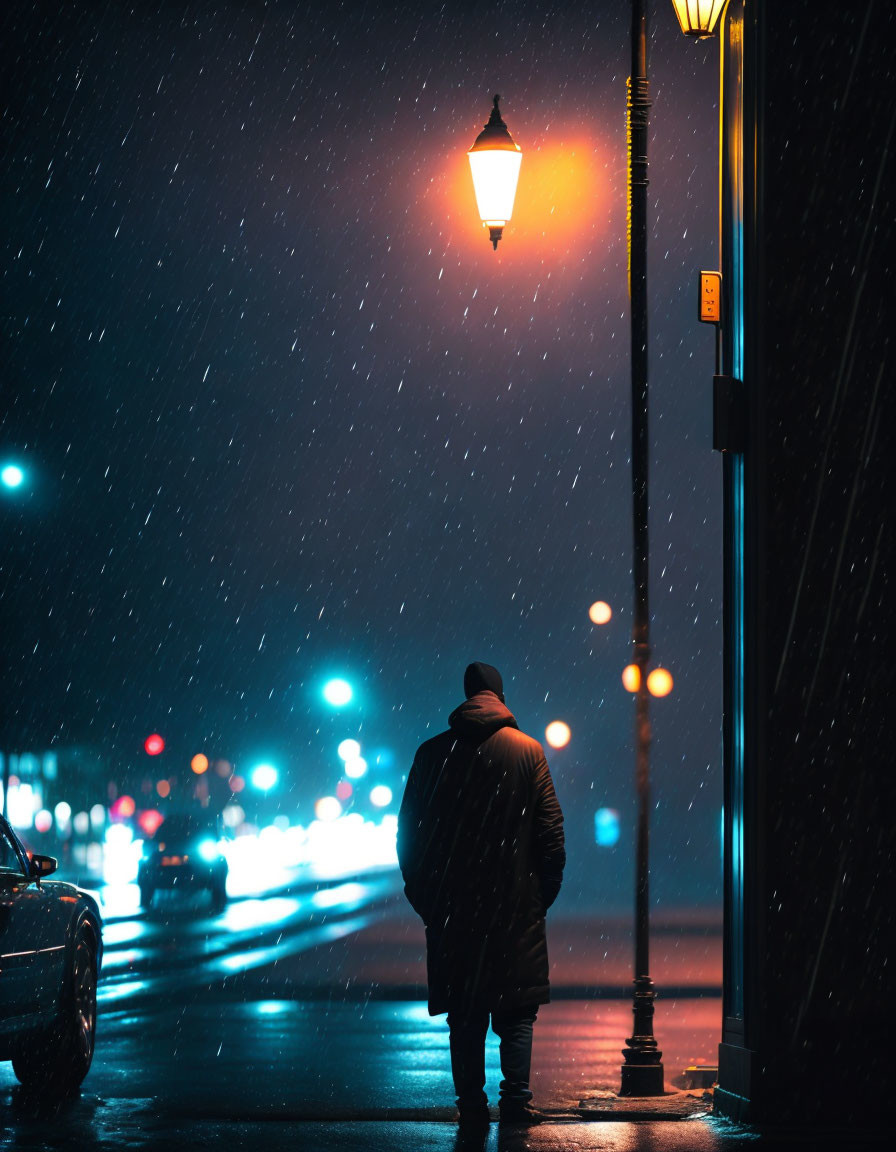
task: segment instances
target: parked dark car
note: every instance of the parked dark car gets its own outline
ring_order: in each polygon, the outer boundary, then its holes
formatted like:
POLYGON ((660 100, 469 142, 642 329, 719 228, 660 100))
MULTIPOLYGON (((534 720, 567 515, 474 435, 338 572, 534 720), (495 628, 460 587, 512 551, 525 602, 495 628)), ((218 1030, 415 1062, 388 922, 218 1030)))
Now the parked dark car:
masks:
POLYGON ((192 890, 198 887, 209 889, 215 907, 223 907, 227 900, 226 885, 229 864, 220 849, 219 831, 214 821, 192 814, 171 814, 158 828, 154 836, 145 842, 143 857, 138 868, 138 881, 142 907, 149 908, 158 889, 192 890))
POLYGON ((57 869, 57 861, 50 856, 30 855, 4 818, 0 816, 0 1059, 12 1061, 15 1074, 23 1085, 45 1092, 68 1092, 81 1084, 91 1065, 95 1045, 97 980, 102 958, 101 916, 96 902, 90 894, 67 882, 45 880, 57 869))

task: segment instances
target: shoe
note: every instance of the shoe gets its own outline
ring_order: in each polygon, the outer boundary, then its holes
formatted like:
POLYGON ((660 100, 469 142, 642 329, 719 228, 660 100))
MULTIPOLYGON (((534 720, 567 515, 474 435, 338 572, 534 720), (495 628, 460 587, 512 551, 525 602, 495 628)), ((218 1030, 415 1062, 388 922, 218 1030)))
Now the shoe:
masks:
POLYGON ((501 1101, 499 1105, 500 1123, 527 1126, 533 1126, 547 1121, 549 1117, 544 1113, 535 1108, 529 1103, 513 1103, 501 1101))
POLYGON ((487 1104, 466 1106, 458 1106, 457 1121, 459 1126, 469 1130, 487 1128, 490 1123, 490 1114, 487 1104))

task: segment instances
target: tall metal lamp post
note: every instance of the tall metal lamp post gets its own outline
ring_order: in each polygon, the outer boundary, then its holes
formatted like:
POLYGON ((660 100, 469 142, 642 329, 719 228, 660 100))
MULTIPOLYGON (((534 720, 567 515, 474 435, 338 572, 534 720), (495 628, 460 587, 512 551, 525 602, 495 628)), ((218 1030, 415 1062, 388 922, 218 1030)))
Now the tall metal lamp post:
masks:
POLYGON ((653 1032, 654 998, 653 982, 649 974, 649 754, 651 737, 647 669, 651 653, 649 632, 648 429, 647 218, 649 88, 647 76, 647 23, 646 0, 632 0, 631 45, 631 74, 627 84, 628 212, 628 256, 631 345, 631 382, 634 610, 633 619, 633 663, 637 668, 635 722, 637 817, 633 1031, 623 1051, 620 1094, 624 1096, 661 1096, 664 1089, 663 1059, 653 1032))

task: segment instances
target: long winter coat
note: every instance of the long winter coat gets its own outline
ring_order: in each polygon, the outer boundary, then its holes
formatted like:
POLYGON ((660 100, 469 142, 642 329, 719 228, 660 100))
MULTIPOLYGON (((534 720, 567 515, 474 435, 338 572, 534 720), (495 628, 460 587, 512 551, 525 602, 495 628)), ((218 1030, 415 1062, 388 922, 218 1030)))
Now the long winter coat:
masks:
POLYGON ((409 775, 399 815, 398 854, 407 897, 426 925, 430 1015, 473 1005, 492 1011, 548 1002, 550 996, 544 914, 559 892, 565 860, 563 818, 541 744, 519 731, 515 719, 496 694, 486 691, 474 695, 451 714, 449 730, 420 745, 409 775))

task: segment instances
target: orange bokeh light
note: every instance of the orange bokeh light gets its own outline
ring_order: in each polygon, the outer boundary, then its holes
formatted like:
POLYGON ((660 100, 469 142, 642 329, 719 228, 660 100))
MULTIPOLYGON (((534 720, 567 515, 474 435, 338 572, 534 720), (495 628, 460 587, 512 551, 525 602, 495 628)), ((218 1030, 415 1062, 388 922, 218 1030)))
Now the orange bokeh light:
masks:
POLYGON ((163 799, 169 796, 171 789, 170 785, 167 779, 161 779, 156 784, 156 790, 158 795, 163 799))
POLYGON ((673 685, 673 679, 670 673, 665 668, 656 668, 647 676, 647 687, 649 692, 656 697, 663 697, 668 695, 672 691, 673 685))
POLYGON ((640 687, 640 672, 639 667, 635 664, 630 664, 622 671, 622 681, 625 688, 630 692, 634 693, 638 691, 640 687))
POLYGON ((204 754, 198 753, 191 760, 191 770, 199 776, 209 768, 209 760, 204 754))
POLYGON ((550 723, 545 730, 545 737, 548 744, 552 747, 558 749, 564 747, 569 743, 571 736, 571 730, 565 722, 557 720, 550 723))
POLYGON ((597 601, 590 606, 589 613, 589 617, 592 622, 597 625, 607 624, 612 616, 612 609, 605 601, 597 601))
POLYGON ((122 795, 113 807, 115 815, 128 819, 133 816, 136 810, 136 804, 133 798, 128 795, 122 795))

